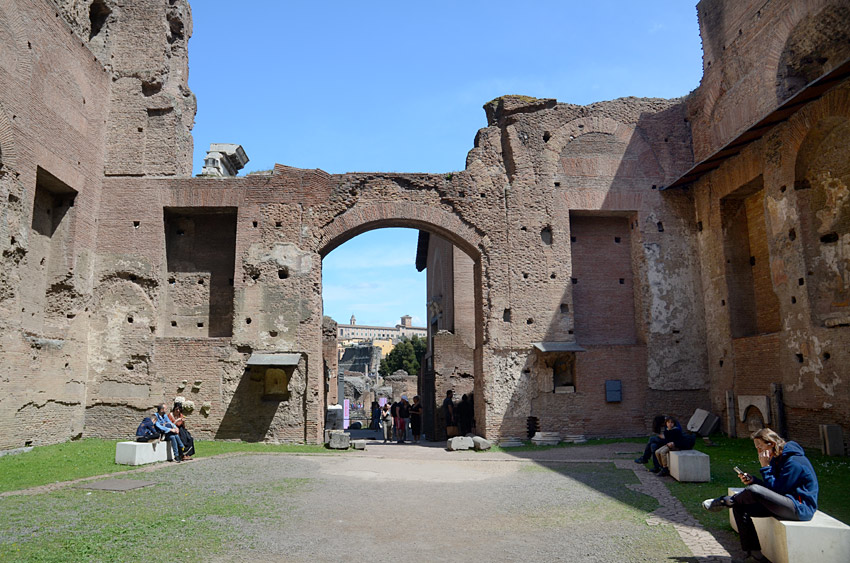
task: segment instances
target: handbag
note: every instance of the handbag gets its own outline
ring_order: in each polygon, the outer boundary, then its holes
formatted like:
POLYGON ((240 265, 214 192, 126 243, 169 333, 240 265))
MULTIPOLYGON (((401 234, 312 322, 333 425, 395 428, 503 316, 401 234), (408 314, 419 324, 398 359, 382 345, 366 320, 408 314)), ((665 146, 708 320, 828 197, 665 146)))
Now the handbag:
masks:
POLYGON ((455 425, 449 425, 446 429, 448 439, 449 438, 455 437, 459 435, 459 427, 455 425))

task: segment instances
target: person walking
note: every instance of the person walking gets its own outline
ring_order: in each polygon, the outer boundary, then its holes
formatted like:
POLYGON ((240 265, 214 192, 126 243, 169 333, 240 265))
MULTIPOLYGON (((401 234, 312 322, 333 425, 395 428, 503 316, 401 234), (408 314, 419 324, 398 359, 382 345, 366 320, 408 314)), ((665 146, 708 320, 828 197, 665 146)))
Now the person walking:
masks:
POLYGON ((398 430, 399 424, 398 417, 398 412, 400 401, 396 401, 392 403, 391 410, 393 420, 392 433, 392 439, 397 441, 398 437, 398 430))
POLYGON ((379 430, 380 420, 380 416, 381 410, 379 405, 377 401, 373 401, 371 405, 371 412, 370 429, 375 430, 379 430))
POLYGON ((389 402, 385 403, 380 412, 380 422, 383 434, 383 443, 386 443, 392 439, 393 433, 393 426, 394 422, 389 402))

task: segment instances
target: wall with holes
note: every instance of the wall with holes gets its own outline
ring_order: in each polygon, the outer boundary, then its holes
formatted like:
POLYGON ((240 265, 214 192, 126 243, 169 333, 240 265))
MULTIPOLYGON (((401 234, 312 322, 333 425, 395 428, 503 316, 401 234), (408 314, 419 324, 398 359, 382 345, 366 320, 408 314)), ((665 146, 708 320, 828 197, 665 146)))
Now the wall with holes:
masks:
POLYGON ((698 220, 703 227, 698 237, 702 259, 706 314, 709 325, 709 364, 713 410, 727 413, 726 427, 745 435, 756 423, 782 424, 774 407, 758 421, 742 420, 736 414, 738 397, 775 397, 775 385, 780 385, 785 405, 787 432, 793 439, 812 444, 818 443, 818 424, 841 424, 848 436, 850 388, 847 384, 850 342, 850 301, 848 297, 846 212, 850 207, 847 166, 848 118, 850 114, 850 85, 845 80, 822 98, 811 103, 698 182, 694 187, 698 220))
POLYGON ((84 435, 128 437, 154 404, 182 395, 196 402, 190 423, 198 437, 317 442, 322 436, 328 367, 322 315, 321 260, 349 238, 376 227, 403 226, 427 231, 451 245, 452 309, 445 314, 466 332, 434 338, 434 361, 458 367, 447 378, 424 380, 438 400, 449 386, 474 391, 477 429, 487 437, 522 436, 529 416, 537 417, 542 429, 589 436, 643 434, 659 409, 683 418, 700 406, 726 415, 726 429, 743 433, 751 422, 738 417, 737 399, 763 404, 782 388, 790 438, 816 443, 816 421, 841 424, 849 437, 850 221, 848 214, 850 86, 844 76, 801 105, 688 188, 663 190, 691 167, 824 74, 840 69, 847 50, 848 10, 838 2, 701 2, 698 9, 705 48, 705 74, 699 90, 680 100, 626 98, 583 106, 521 96, 503 96, 484 105, 488 125, 477 132, 464 171, 450 174, 329 174, 277 165, 270 175, 225 179, 189 178, 194 97, 186 84, 190 18, 186 1, 144 0, 134 3, 16 0, 0 7, 0 241, 3 264, 0 277, 0 449, 84 435), (284 353, 298 362, 271 374, 247 367, 250 355, 284 353), (608 379, 621 382, 622 399, 609 402, 604 390, 608 379))
POLYGON ((96 254, 96 221, 103 174, 102 141, 104 137, 110 87, 109 74, 58 12, 43 1, 22 0, 0 4, 0 359, 0 448, 11 448, 80 436, 84 431, 84 408, 86 397, 86 356, 90 301, 93 290, 92 271, 96 254))

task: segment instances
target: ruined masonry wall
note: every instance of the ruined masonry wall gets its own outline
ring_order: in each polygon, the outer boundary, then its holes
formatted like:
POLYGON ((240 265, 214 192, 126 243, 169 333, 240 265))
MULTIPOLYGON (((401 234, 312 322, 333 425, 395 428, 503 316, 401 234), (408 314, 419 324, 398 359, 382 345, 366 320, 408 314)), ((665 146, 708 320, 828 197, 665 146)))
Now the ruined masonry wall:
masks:
POLYGON ((698 406, 726 413, 725 394, 767 394, 770 382, 783 384, 790 437, 811 445, 817 423, 840 423, 850 438, 848 392, 850 328, 850 221, 849 206, 850 86, 845 80, 687 189, 661 190, 788 97, 847 58, 850 11, 843 2, 736 2, 704 0, 698 6, 705 52, 705 74, 700 88, 685 100, 625 98, 583 106, 509 95, 484 105, 489 125, 478 132, 464 171, 451 174, 329 174, 277 165, 272 175, 217 180, 190 178, 194 97, 187 87, 187 46, 192 20, 186 0, 93 1, 10 0, 0 4, 0 239, 3 264, 0 274, 0 449, 57 441, 80 435, 125 437, 152 405, 181 394, 197 402, 190 424, 198 437, 319 442, 326 396, 320 260, 338 245, 372 228, 396 226, 424 229, 466 254, 473 266, 451 259, 454 272, 474 281, 454 291, 454 318, 473 319, 475 351, 469 356, 470 334, 446 335, 437 363, 447 377, 428 383, 440 403, 447 386, 474 390, 478 432, 490 438, 525 434, 526 416, 538 416, 542 428, 589 435, 641 434, 659 409, 684 417, 698 406), (731 286, 752 288, 753 300, 739 311, 756 316, 744 338, 733 338, 721 199, 759 181, 764 192, 747 202, 747 243, 757 251, 740 259, 755 268, 731 286), (620 304, 632 302, 633 319, 621 318, 616 334, 575 320, 583 262, 613 284, 620 304), (554 393, 551 357, 532 348, 534 342, 577 343, 574 393, 554 393), (251 353, 297 353, 299 362, 288 370, 286 388, 270 395, 263 369, 246 369, 251 353), (617 223, 621 247, 584 254, 570 236, 611 236, 610 222, 617 223), (623 402, 604 403, 606 379, 623 381, 623 402), (214 241, 202 234, 211 230, 223 235, 214 241))
MULTIPOLYGON (((704 226, 697 237, 703 265, 704 298, 708 325, 708 364, 711 382, 711 407, 716 412, 726 412, 726 391, 731 390, 737 395, 771 396, 770 383, 780 383, 783 388, 789 437, 809 445, 818 444, 817 424, 841 424, 846 440, 850 437, 850 389, 846 383, 850 378, 850 312, 846 296, 850 294, 846 246, 850 243, 847 217, 848 147, 850 136, 850 83, 846 80, 822 98, 810 104, 694 185, 697 220, 704 226), (720 200, 761 175, 765 194, 757 219, 764 225, 770 276, 756 281, 764 287, 756 291, 775 295, 782 323, 768 332, 740 338, 732 337, 729 307, 727 259, 725 255, 720 200), (825 296, 832 309, 820 316, 811 296, 825 296), (811 220, 823 231, 807 232, 806 222, 811 220), (809 201, 819 201, 828 208, 810 208, 809 201), (810 153, 822 156, 809 164, 810 153)), ((736 430, 744 436, 749 428, 736 416, 736 430)), ((774 413, 762 413, 764 418, 774 417, 774 413)))
POLYGON ((107 106, 101 101, 109 98, 110 87, 109 74, 44 0, 20 0, 0 3, 0 252, 0 358, 0 449, 52 442, 83 434, 86 393, 86 353, 89 318, 87 311, 92 293, 92 273, 97 247, 96 221, 100 198, 107 106), (38 198, 44 203, 35 219, 32 214, 38 198))
POLYGON ((193 140, 191 134, 196 112, 196 100, 188 85, 188 42, 192 32, 191 10, 187 0, 134 0, 130 2, 115 0, 53 0, 68 23, 110 73, 112 81, 109 105, 105 151, 105 175, 166 175, 189 176, 192 172, 193 140))
POLYGON ((767 3, 750 1, 701 0, 697 6, 703 50, 703 75, 700 86, 689 99, 689 118, 693 126, 694 160, 702 161, 797 92, 808 83, 835 68, 850 56, 850 6, 840 0, 775 0, 767 3))

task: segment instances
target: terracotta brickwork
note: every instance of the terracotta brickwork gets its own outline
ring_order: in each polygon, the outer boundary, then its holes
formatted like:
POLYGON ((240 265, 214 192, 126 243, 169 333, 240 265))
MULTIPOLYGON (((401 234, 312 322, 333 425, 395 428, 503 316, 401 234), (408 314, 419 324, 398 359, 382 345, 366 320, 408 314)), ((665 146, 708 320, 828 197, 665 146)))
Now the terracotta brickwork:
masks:
MULTIPOLYGON (((771 383, 782 386, 788 435, 806 444, 818 444, 817 424, 841 424, 846 441, 850 435, 847 349, 850 342, 850 323, 846 257, 848 200, 846 196, 850 106, 850 83, 841 78, 820 98, 804 104, 796 113, 774 125, 692 186, 698 224, 703 228, 697 235, 704 288, 712 410, 726 411, 726 395, 772 397, 771 383), (744 187, 758 185, 746 199, 744 224, 749 228, 748 239, 751 265, 730 255, 729 247, 736 237, 723 217, 725 203, 744 187), (742 302, 751 308, 749 330, 740 330, 735 277, 750 276, 750 297, 742 302)), ((707 69, 702 84, 689 101, 697 159, 703 158, 770 112, 791 95, 805 92, 805 85, 845 63, 850 53, 850 10, 841 2, 728 3, 703 1, 699 6, 707 69)), ((725 419, 735 421, 739 435, 749 431, 736 412, 725 419)), ((776 412, 765 413, 776 423, 776 412)))
POLYGON ((524 435, 528 416, 538 417, 542 430, 591 436, 643 434, 651 417, 662 410, 684 418, 698 406, 723 415, 726 431, 747 430, 726 397, 783 398, 788 437, 813 444, 819 423, 839 423, 850 437, 850 277, 850 154, 849 12, 843 2, 702 0, 698 6, 704 49, 704 76, 700 87, 686 98, 671 100, 627 98, 581 106, 519 96, 504 96, 486 104, 487 126, 478 131, 464 171, 448 174, 326 173, 277 165, 269 176, 220 179, 190 178, 194 101, 186 81, 191 15, 186 1, 12 0, 0 3, 0 241, 3 262, 0 274, 0 449, 85 436, 127 437, 152 405, 183 395, 197 403, 189 422, 198 437, 319 443, 335 365, 322 312, 321 259, 338 245, 370 229, 402 226, 428 232, 439 243, 442 273, 429 280, 429 311, 452 323, 432 333, 433 363, 418 384, 433 428, 439 425, 438 406, 448 389, 474 393, 477 432, 491 438, 524 435), (254 354, 281 354, 282 366, 249 366, 254 354), (606 401, 605 381, 621 381, 622 400, 606 401), (665 189, 702 162, 690 185, 665 189), (746 131, 779 107, 783 112, 759 130, 746 131), (735 142, 735 148, 705 163, 720 147, 735 142), (800 103, 781 109, 791 95, 800 103))

